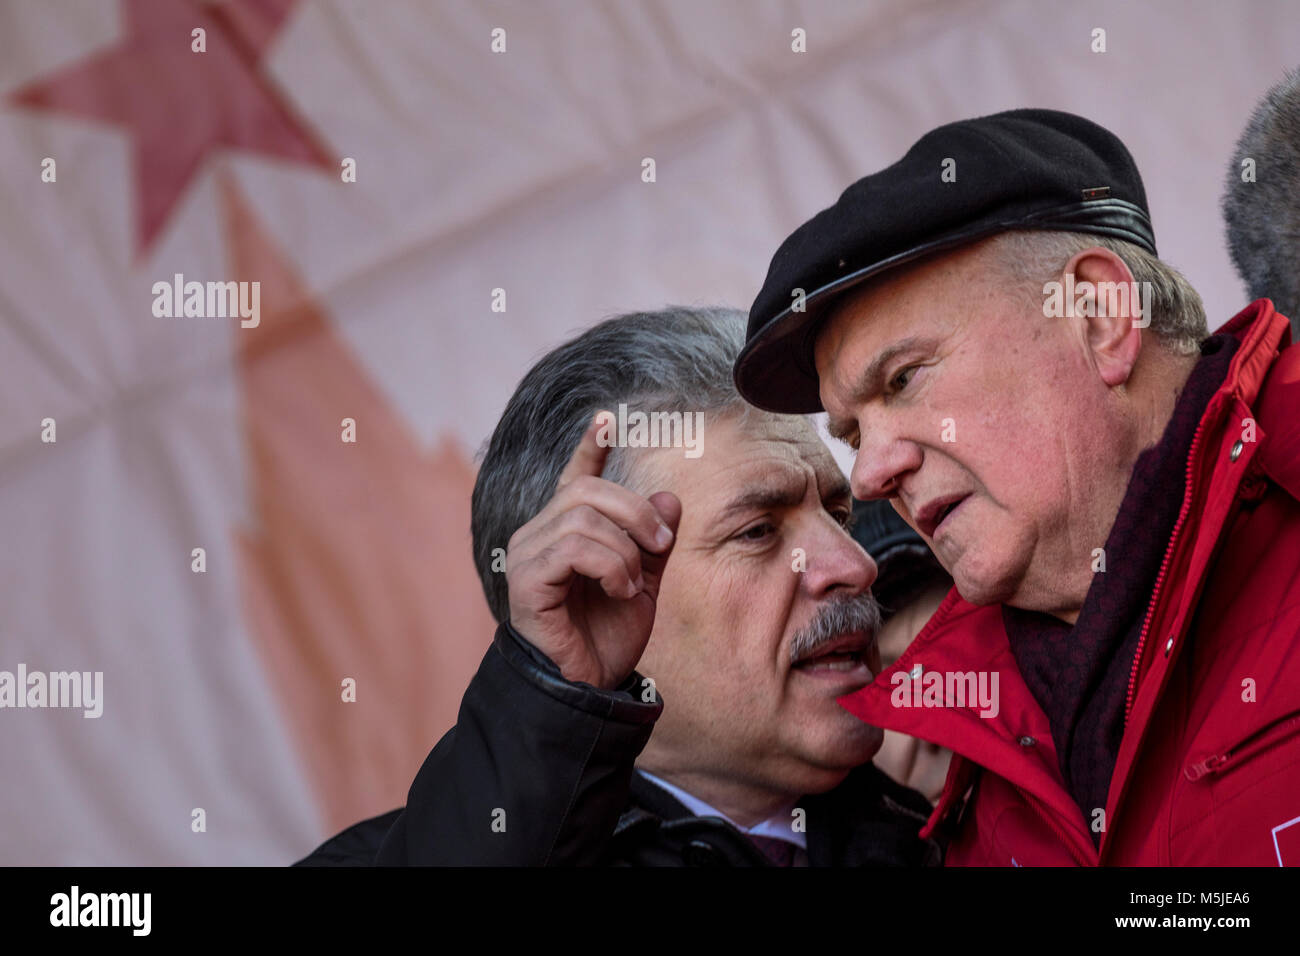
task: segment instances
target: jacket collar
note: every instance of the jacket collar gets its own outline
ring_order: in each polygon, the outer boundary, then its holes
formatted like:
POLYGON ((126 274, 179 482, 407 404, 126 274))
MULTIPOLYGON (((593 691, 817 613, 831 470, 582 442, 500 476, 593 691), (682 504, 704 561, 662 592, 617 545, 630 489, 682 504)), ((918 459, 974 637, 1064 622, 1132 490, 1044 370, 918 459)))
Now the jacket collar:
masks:
MULTIPOLYGON (((943 850, 939 842, 916 836, 926 820, 928 805, 923 796, 900 785, 870 762, 855 768, 838 786, 823 794, 807 794, 798 803, 806 812, 808 858, 812 866, 905 865, 939 865, 943 850)), ((761 865, 766 861, 744 833, 721 818, 697 818, 674 796, 635 770, 630 781, 630 800, 615 829, 616 837, 638 829, 661 832, 666 836, 692 837, 708 833, 711 840, 721 841, 731 854, 761 865)))
POLYGON ((1241 363, 1239 390, 1232 393, 1241 403, 1255 407, 1257 426, 1267 430, 1268 440, 1260 449, 1259 464, 1262 471, 1294 498, 1300 501, 1300 418, 1295 411, 1300 405, 1300 349, 1292 347, 1290 321, 1274 310, 1271 300, 1260 299, 1234 317, 1222 330, 1244 335, 1242 353, 1254 342, 1253 354, 1241 363), (1265 379, 1270 386, 1260 394, 1265 379))

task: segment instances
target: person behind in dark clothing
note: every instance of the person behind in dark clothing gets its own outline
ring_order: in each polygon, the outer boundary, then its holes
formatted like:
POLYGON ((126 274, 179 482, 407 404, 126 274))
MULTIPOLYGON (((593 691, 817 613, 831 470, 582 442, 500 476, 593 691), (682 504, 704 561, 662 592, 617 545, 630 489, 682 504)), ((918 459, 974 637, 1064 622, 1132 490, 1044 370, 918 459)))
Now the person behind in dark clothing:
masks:
MULTIPOLYGON (((877 641, 883 669, 891 667, 917 637, 953 586, 953 581, 921 536, 902 519, 888 500, 854 501, 853 537, 876 562, 879 573, 871 588, 881 608, 882 624, 877 641)), ((937 802, 945 783, 952 754, 951 750, 918 737, 885 728, 881 747, 872 762, 895 780, 922 793, 930 802, 937 802)))
POLYGON ((357 825, 327 842, 301 864, 566 865, 918 865, 939 863, 940 841, 918 836, 931 808, 923 796, 896 783, 870 763, 882 733, 845 711, 836 699, 861 688, 880 670, 874 561, 850 538, 851 498, 846 478, 806 417, 764 413, 742 402, 729 373, 744 340, 745 315, 734 311, 679 308, 610 318, 542 358, 517 387, 487 447, 471 502, 474 559, 499 628, 462 701, 457 724, 434 746, 409 791, 406 808, 357 825))

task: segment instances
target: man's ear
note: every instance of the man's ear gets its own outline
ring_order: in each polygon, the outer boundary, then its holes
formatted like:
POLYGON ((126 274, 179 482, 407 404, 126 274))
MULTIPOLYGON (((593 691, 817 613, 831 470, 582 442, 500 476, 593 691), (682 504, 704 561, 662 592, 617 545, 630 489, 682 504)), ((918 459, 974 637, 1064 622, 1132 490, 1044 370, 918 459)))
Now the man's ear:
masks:
POLYGON ((1147 304, 1126 264, 1114 253, 1099 246, 1077 252, 1064 267, 1064 274, 1073 274, 1074 314, 1082 325, 1085 345, 1091 353, 1091 359, 1103 381, 1109 386, 1123 385, 1130 377, 1141 349, 1141 330, 1149 320, 1143 311, 1147 304))

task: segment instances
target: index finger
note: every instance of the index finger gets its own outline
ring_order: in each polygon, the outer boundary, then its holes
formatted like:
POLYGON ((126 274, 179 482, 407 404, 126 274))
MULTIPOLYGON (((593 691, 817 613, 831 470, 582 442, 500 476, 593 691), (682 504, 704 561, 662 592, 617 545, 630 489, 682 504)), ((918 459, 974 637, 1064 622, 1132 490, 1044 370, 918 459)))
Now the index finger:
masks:
POLYGON ((593 418, 584 432, 571 458, 560 475, 556 485, 557 490, 582 475, 601 476, 608 454, 610 443, 602 443, 598 437, 604 429, 606 436, 614 418, 610 411, 600 410, 593 418))

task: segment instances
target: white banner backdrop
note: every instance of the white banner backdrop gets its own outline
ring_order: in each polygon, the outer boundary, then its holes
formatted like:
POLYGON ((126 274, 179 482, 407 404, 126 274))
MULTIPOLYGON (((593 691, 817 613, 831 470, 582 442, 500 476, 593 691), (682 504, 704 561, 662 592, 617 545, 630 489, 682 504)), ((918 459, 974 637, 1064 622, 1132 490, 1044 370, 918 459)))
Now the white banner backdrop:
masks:
POLYGON ((927 129, 960 118, 1029 105, 1075 111, 1106 125, 1126 142, 1143 171, 1161 255, 1189 275, 1217 327, 1246 303, 1228 261, 1217 207, 1238 133, 1260 95, 1300 60, 1300 10, 1278 2, 874 2, 714 0, 454 2, 447 0, 6 0, 0 7, 0 589, 0 671, 102 673, 102 716, 78 708, 0 707, 0 864, 285 864, 350 822, 399 806, 426 752, 454 719, 460 695, 493 631, 469 558, 468 507, 474 457, 526 367, 568 335, 612 313, 676 303, 750 305, 779 241, 858 177, 893 162, 927 129), (155 284, 187 281, 260 281, 259 321, 155 315, 155 284), (493 289, 505 289, 506 312, 492 312, 493 289), (805 30, 806 53, 792 50, 794 30, 805 30))

